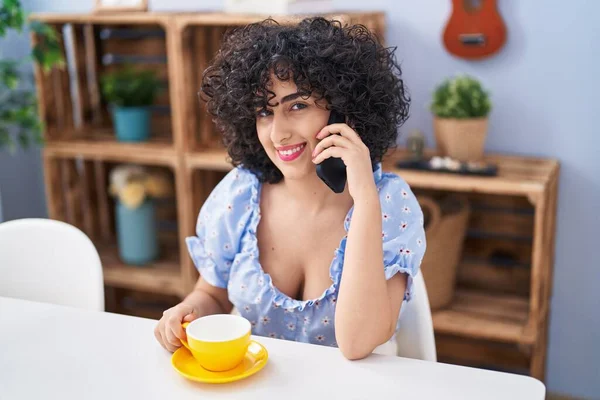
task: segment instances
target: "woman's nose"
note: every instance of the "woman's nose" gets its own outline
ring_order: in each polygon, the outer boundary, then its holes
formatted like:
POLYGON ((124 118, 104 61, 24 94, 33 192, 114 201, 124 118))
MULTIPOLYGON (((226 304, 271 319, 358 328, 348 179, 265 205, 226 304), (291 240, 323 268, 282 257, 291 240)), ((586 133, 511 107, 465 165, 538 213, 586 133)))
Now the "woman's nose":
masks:
POLYGON ((275 114, 271 126, 271 139, 274 144, 285 144, 285 142, 289 140, 292 135, 291 131, 291 127, 288 122, 285 116, 275 114))

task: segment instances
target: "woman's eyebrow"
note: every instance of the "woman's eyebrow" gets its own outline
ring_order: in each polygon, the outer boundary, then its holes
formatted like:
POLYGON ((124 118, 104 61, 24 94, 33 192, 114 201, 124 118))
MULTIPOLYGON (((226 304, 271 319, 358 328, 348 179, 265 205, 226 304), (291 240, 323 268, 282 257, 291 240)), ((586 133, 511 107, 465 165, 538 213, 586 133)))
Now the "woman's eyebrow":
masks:
POLYGON ((308 93, 304 92, 297 92, 295 93, 294 93, 284 96, 281 101, 281 104, 291 101, 299 97, 306 95, 308 95, 308 93))

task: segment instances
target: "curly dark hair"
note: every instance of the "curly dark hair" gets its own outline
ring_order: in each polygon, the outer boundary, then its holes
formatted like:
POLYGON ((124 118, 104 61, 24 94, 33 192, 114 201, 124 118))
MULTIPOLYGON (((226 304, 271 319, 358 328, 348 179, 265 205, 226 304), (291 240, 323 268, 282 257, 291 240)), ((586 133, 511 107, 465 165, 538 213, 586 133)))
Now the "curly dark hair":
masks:
POLYGON ((327 107, 348 117, 348 124, 354 128, 370 151, 372 162, 379 162, 390 147, 395 146, 399 127, 408 117, 410 99, 401 77, 401 69, 395 58, 395 48, 384 47, 375 35, 362 24, 342 26, 341 22, 320 17, 309 17, 293 25, 281 25, 271 18, 229 31, 224 38, 222 46, 204 73, 201 88, 201 98, 207 102, 207 108, 223 137, 223 142, 234 165, 249 169, 263 182, 276 183, 283 178, 282 173, 269 158, 259 141, 256 130, 256 109, 265 108, 275 94, 267 88, 272 72, 279 79, 285 81, 292 79, 300 91, 327 101, 327 107))

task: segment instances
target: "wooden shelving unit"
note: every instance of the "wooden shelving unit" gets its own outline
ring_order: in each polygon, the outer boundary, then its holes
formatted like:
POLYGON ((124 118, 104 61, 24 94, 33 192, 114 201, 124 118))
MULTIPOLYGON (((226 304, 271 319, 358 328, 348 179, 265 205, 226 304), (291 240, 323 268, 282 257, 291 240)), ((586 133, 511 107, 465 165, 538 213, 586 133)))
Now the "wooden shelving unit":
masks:
POLYGON ((492 154, 486 156, 486 160, 498 165, 498 175, 494 177, 470 177, 441 173, 397 169, 394 163, 407 154, 397 151, 384 161, 384 168, 402 176, 417 193, 422 192, 432 194, 443 192, 463 193, 469 197, 472 208, 461 264, 459 265, 455 298, 449 308, 434 312, 433 319, 440 360, 455 361, 471 365, 495 366, 523 372, 543 380, 545 375, 545 362, 547 341, 549 308, 554 258, 555 221, 559 165, 557 160, 492 154))
MULTIPOLYGON (((223 34, 227 29, 260 20, 265 17, 216 13, 123 13, 116 15, 104 14, 36 14, 31 18, 49 23, 60 33, 70 68, 45 74, 36 69, 36 80, 47 144, 44 150, 45 176, 50 217, 68 222, 83 229, 96 244, 102 257, 106 287, 121 296, 109 296, 121 313, 159 317, 161 308, 172 304, 190 291, 198 277, 185 245, 185 238, 193 234, 198 212, 209 193, 231 167, 212 122, 199 102, 197 93, 202 72, 217 50, 223 34), (169 171, 173 178, 176 196, 159 205, 161 259, 145 268, 125 265, 117 258, 113 200, 107 195, 108 173, 118 163, 137 163, 169 171), (126 144, 115 141, 107 107, 99 93, 98 80, 102 73, 122 66, 125 61, 154 69, 164 78, 165 90, 154 106, 151 140, 147 143, 126 144)), ((459 192, 468 196, 473 209, 457 280, 456 292, 452 305, 433 314, 439 360, 443 361, 523 372, 543 380, 552 274, 558 165, 554 160, 488 154, 487 159, 499 165, 499 175, 493 178, 471 177, 397 169, 394 162, 407 155, 400 150, 389 153, 384 162, 384 169, 400 174, 415 191, 433 195, 448 192, 459 192)), ((384 14, 379 12, 334 14, 340 20, 362 23, 383 38, 386 30, 384 14)), ((293 23, 298 17, 278 18, 280 23, 293 23)))

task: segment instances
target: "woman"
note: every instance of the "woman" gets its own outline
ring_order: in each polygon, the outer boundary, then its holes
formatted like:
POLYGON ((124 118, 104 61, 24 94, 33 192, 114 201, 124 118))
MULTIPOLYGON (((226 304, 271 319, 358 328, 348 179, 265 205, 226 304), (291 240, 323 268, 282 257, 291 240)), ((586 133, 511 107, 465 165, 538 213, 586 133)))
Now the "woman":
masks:
POLYGON ((311 17, 294 26, 280 26, 272 20, 246 26, 230 34, 204 74, 201 90, 235 167, 215 188, 200 210, 195 236, 187 239, 188 248, 200 275, 194 290, 178 305, 166 311, 154 331, 159 342, 169 351, 177 350, 186 334, 180 324, 205 315, 231 312, 233 307, 251 322, 253 334, 338 347, 347 359, 361 359, 394 336, 402 303, 410 298, 412 278, 417 272, 426 248, 422 212, 408 185, 398 176, 381 171, 381 158, 396 141, 398 127, 407 118, 409 102, 392 50, 384 48, 364 26, 342 27, 339 22, 311 17), (347 184, 342 194, 335 193, 316 175, 316 165, 331 157, 342 159, 347 169, 347 184), (347 122, 326 125, 332 109, 345 116, 347 122))

